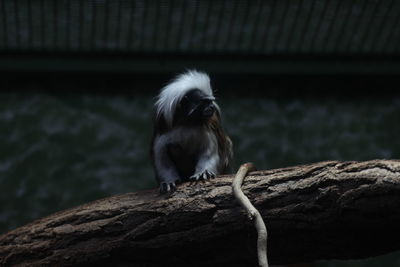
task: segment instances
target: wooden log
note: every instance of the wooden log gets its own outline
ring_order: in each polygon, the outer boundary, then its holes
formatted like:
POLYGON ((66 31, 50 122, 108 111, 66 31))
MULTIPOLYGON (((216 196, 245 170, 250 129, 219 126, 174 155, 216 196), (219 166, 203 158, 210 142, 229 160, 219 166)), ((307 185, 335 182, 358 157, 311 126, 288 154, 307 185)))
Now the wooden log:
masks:
MULTIPOLYGON (((233 177, 228 175, 204 182, 179 184, 176 192, 169 196, 159 196, 157 190, 151 190, 114 196, 69 209, 35 221, 0 236, 0 266, 7 266, 156 266, 253 266, 257 264, 257 235, 252 222, 248 221, 245 213, 232 196, 231 184, 233 177)), ((245 180, 242 189, 267 223, 268 232, 268 258, 271 264, 280 264, 311 261, 321 259, 350 259, 374 256, 400 249, 400 160, 374 160, 362 162, 343 162, 331 161, 279 169, 252 172, 245 180)))

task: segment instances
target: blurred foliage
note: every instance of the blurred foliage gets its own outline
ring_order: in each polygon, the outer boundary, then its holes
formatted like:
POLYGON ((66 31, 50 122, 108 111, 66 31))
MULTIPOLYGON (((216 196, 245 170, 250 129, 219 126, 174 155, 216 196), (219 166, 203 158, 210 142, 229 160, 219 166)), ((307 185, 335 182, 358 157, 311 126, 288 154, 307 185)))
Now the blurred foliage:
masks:
POLYGON ((400 266, 400 252, 395 252, 389 254, 372 258, 359 260, 340 260, 322 261, 318 262, 317 267, 338 267, 336 266, 343 267, 379 267, 383 266, 388 267, 396 267, 400 266))

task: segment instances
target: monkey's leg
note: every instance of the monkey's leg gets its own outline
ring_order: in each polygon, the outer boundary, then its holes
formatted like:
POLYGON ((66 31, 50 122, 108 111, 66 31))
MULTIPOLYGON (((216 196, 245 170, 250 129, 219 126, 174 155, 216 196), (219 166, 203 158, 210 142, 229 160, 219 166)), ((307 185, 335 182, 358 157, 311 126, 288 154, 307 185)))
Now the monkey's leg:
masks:
POLYGON ((154 147, 154 162, 156 170, 157 178, 159 182, 160 186, 160 193, 164 193, 172 191, 176 188, 176 183, 180 178, 180 177, 174 163, 171 158, 169 154, 167 149, 168 145, 163 141, 164 140, 160 138, 156 140, 154 147))

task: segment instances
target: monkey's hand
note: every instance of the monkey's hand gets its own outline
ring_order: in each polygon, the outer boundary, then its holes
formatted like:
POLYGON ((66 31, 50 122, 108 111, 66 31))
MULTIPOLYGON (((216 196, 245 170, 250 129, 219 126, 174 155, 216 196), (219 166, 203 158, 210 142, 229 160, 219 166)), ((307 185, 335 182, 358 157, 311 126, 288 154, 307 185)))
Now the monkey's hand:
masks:
POLYGON ((176 184, 174 183, 161 183, 160 185, 160 189, 159 189, 161 194, 163 194, 174 191, 176 188, 176 184))
POLYGON ((176 185, 182 181, 178 178, 174 179, 167 179, 163 181, 160 182, 160 186, 159 188, 160 194, 171 193, 176 190, 176 185))
POLYGON ((168 192, 173 192, 176 188, 176 183, 174 182, 162 182, 161 184, 160 182, 160 186, 159 190, 161 194, 170 193, 168 192))
POLYGON ((198 173, 191 176, 189 179, 193 181, 203 180, 212 179, 210 178, 215 178, 216 174, 212 172, 207 170, 205 170, 203 171, 198 173))

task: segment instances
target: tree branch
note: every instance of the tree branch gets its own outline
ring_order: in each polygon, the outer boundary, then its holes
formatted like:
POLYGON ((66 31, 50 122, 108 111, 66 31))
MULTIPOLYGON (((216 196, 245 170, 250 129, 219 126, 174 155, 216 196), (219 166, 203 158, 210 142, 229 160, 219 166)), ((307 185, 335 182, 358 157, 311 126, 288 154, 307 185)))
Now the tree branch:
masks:
MULTIPOLYGON (((38 220, 0 236, 0 266, 62 266, 112 264, 118 266, 192 266, 219 265, 240 266, 257 264, 256 243, 257 233, 232 195, 232 176, 223 176, 208 182, 193 184, 187 183, 180 185, 171 197, 159 196, 156 189, 110 197, 57 213, 38 220)), ((268 258, 271 264, 280 264, 309 261, 319 259, 343 259, 369 257, 400 249, 400 160, 376 160, 363 162, 341 162, 331 161, 280 169, 253 172, 247 177, 241 189, 260 212, 268 227, 268 258)))
POLYGON ((258 236, 257 241, 257 245, 258 263, 260 267, 268 267, 267 246, 267 236, 268 236, 266 227, 261 215, 257 209, 253 206, 247 197, 246 197, 241 189, 242 184, 245 177, 250 171, 255 171, 255 166, 251 163, 246 163, 241 166, 236 174, 232 183, 232 190, 235 197, 239 202, 243 208, 247 211, 249 219, 254 221, 258 236))

